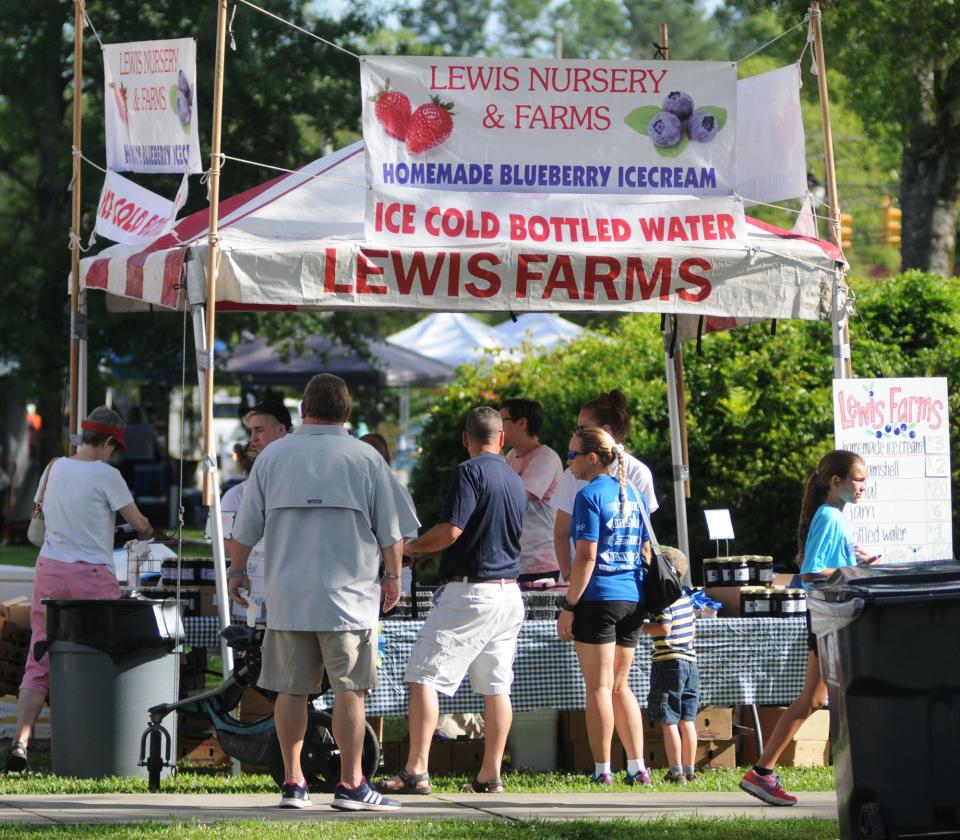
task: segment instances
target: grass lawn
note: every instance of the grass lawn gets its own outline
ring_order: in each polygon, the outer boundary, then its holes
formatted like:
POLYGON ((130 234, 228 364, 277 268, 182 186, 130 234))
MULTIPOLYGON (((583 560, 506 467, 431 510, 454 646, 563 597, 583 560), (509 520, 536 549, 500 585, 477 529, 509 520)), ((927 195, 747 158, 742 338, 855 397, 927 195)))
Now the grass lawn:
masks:
POLYGON ((4 840, 48 838, 107 838, 111 840, 165 838, 188 840, 215 838, 226 840, 295 840, 299 838, 322 838, 326 840, 434 840, 438 838, 455 838, 459 840, 685 840, 694 836, 699 840, 832 840, 837 837, 837 824, 831 821, 814 819, 770 820, 663 819, 652 821, 623 820, 598 822, 592 821, 547 822, 532 821, 512 822, 504 820, 390 821, 347 820, 336 822, 239 821, 200 825, 192 823, 143 823, 119 826, 100 825, 44 826, 4 826, 4 840))
MULTIPOLYGON (((8 565, 30 567, 35 565, 39 550, 31 545, 7 545, 0 548, 0 565, 8 565)), ((183 529, 183 556, 191 558, 207 558, 212 556, 211 546, 204 539, 202 529, 183 529)), ((176 551, 176 531, 172 530, 169 535, 170 539, 174 541, 170 546, 171 550, 176 551)))

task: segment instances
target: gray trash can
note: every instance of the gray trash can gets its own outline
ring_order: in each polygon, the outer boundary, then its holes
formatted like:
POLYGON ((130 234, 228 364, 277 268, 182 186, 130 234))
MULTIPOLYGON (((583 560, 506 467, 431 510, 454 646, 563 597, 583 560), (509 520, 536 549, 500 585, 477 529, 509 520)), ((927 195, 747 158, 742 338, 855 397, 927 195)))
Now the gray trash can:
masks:
MULTIPOLYGON (((181 648, 175 646, 184 634, 177 602, 122 598, 115 600, 45 600, 50 671, 50 701, 52 768, 55 774, 85 778, 147 776, 146 767, 138 767, 141 736, 148 720, 147 709, 155 704, 176 701, 175 690, 181 648)), ((171 737, 176 744, 176 715, 171 720, 171 737)))
POLYGON ((841 838, 875 840, 911 835, 960 831, 960 786, 956 769, 960 748, 960 564, 949 561, 843 568, 809 590, 808 604, 831 708, 831 731, 841 838))

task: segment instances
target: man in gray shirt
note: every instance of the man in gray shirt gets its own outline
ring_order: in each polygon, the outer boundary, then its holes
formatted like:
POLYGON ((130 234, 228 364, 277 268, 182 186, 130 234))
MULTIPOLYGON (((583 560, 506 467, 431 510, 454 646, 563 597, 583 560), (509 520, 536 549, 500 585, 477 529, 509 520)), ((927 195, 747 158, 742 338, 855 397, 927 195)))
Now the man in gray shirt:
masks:
POLYGON ((229 589, 232 600, 246 607, 240 588, 250 590, 245 568, 251 547, 262 537, 265 541, 265 582, 267 605, 267 628, 263 642, 260 687, 279 692, 274 712, 286 776, 280 807, 302 808, 311 805, 299 759, 307 724, 307 695, 318 692, 325 669, 335 694, 333 729, 341 754, 341 777, 331 806, 344 810, 396 810, 400 803, 376 793, 362 775, 361 760, 365 715, 364 694, 376 685, 375 634, 380 603, 388 610, 399 600, 403 539, 389 467, 374 449, 349 436, 344 426, 350 414, 350 399, 345 383, 339 377, 320 373, 307 383, 302 404, 303 424, 292 433, 274 442, 256 458, 234 527, 229 589), (382 582, 377 580, 381 556, 386 570, 382 582))

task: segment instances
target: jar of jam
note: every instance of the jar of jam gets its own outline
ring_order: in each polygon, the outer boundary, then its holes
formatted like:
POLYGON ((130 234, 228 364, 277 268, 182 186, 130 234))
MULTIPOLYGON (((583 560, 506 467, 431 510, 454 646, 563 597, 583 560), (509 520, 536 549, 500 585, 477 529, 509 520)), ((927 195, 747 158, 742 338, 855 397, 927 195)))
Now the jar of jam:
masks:
POLYGON ((773 558, 770 556, 764 556, 756 555, 751 558, 756 578, 756 585, 766 587, 771 586, 774 578, 773 558))
MULTIPOLYGON (((789 617, 793 613, 787 611, 789 598, 785 587, 770 587, 771 613, 771 617, 789 617)), ((792 609, 792 605, 789 609, 792 609)))
POLYGON ((703 560, 704 587, 709 587, 722 585, 721 567, 720 562, 723 558, 713 558, 703 560))
POLYGON ((734 586, 733 578, 734 572, 732 562, 733 558, 729 557, 716 558, 719 565, 721 577, 719 586, 734 586))
POLYGON ((731 571, 731 581, 730 585, 741 587, 750 585, 750 576, 749 559, 747 556, 729 557, 729 567, 731 571))
POLYGON ((743 587, 740 592, 740 612, 742 617, 769 617, 771 612, 771 604, 770 593, 766 587, 743 587))
POLYGON ((792 616, 803 616, 806 611, 806 592, 801 588, 789 588, 786 590, 788 598, 787 602, 789 610, 788 614, 792 616))

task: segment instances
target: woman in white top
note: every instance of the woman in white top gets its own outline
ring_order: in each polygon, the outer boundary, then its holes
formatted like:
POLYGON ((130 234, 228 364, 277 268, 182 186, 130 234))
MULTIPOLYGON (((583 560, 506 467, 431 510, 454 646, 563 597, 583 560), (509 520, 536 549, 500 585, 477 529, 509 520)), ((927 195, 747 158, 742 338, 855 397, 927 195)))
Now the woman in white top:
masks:
MULTIPOLYGON (((81 424, 82 442, 74 456, 52 460, 41 478, 35 501, 41 498, 46 534, 36 564, 31 611, 31 652, 38 641, 45 640, 45 610, 42 599, 103 599, 120 597, 113 565, 113 537, 117 511, 133 527, 140 539, 149 539, 154 534, 151 525, 137 507, 119 471, 107 463, 116 450, 125 451, 124 424, 119 414, 106 407, 97 407, 81 424)), ((6 760, 6 771, 21 771, 26 767, 28 742, 35 722, 43 706, 49 685, 49 659, 47 654, 39 661, 30 653, 19 693, 16 736, 6 760)))
MULTIPOLYGON (((591 428, 600 428, 610 434, 619 445, 629 436, 631 426, 626 397, 620 390, 614 389, 609 392, 604 392, 582 406, 578 415, 576 432, 591 428)), ((564 473, 551 500, 557 510, 554 525, 554 546, 558 565, 563 578, 568 580, 571 569, 571 553, 570 524, 576 495, 587 483, 576 478, 569 467, 564 473)), ((643 495, 647 503, 648 512, 652 515, 659 507, 654 490, 652 473, 648 467, 628 453, 624 453, 624 466, 627 480, 643 495)))

